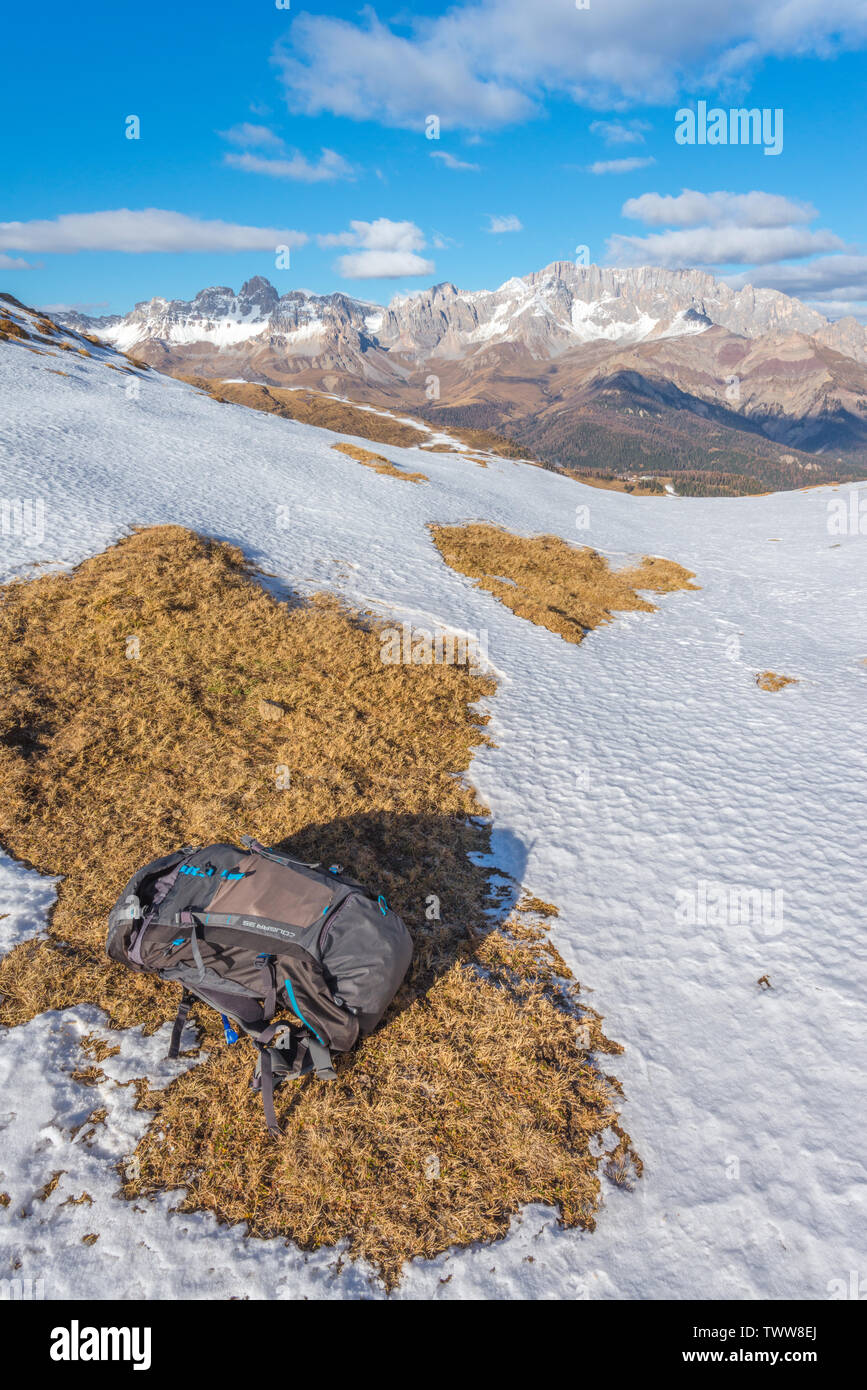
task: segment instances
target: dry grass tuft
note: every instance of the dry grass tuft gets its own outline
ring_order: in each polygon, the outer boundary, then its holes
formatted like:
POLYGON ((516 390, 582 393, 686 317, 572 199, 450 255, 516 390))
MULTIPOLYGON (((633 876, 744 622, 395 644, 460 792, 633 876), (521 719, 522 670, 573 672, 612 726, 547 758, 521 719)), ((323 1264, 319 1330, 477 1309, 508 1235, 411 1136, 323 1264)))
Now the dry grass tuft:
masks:
POLYGON ((754 681, 761 690, 776 692, 787 686, 799 683, 798 679, 779 674, 768 670, 757 674, 754 681))
MULTIPOLYGON (((141 1176, 122 1185, 127 1198, 183 1187, 183 1210, 206 1209, 259 1235, 283 1235, 311 1250, 346 1239, 352 1255, 368 1258, 392 1286, 404 1260, 502 1234, 515 1210, 531 1200, 559 1205, 565 1223, 592 1228, 602 1174, 623 1182, 641 1170, 626 1137, 607 1155, 589 1141, 616 1124, 617 1084, 597 1070, 590 1053, 615 1052, 546 935, 553 906, 527 897, 502 929, 491 929, 491 883, 476 861, 490 844, 478 801, 458 776, 486 735, 472 704, 495 690, 492 681, 463 667, 383 664, 377 625, 353 616, 328 596, 286 608, 258 587, 238 551, 171 526, 137 533, 72 572, 7 585, 0 593, 0 842, 18 859, 62 880, 47 940, 22 943, 0 962, 1 1021, 13 1027, 40 1012, 88 1001, 106 1010, 115 1026, 155 1029, 173 1017, 180 989, 113 964, 104 955, 105 914, 128 876, 139 864, 181 843, 235 840, 247 830, 304 858, 338 863, 382 892, 407 921, 416 942, 412 969, 383 1026, 352 1055, 337 1059, 338 1081, 330 1087, 308 1080, 277 1091, 282 1138, 268 1137, 259 1100, 247 1087, 254 1054, 248 1041, 226 1048, 218 1017, 202 1006, 192 1010, 206 1049, 204 1061, 159 1093, 137 1082, 137 1104, 156 1113, 137 1151, 141 1176), (283 707, 279 724, 260 718, 261 699, 283 707), (289 788, 277 790, 277 769, 290 769, 289 788)), ((111 1049, 86 1036, 79 1080, 94 1085, 111 1049)))
POLYGON ((409 482, 421 483, 429 481, 425 474, 418 472, 413 472, 398 467, 385 457, 356 445, 342 441, 332 445, 333 449, 348 456, 381 474, 402 479, 409 482))
POLYGON ((561 635, 568 642, 579 643, 590 630, 610 620, 614 612, 630 610, 655 611, 655 605, 640 596, 639 590, 667 593, 677 589, 694 589, 693 574, 674 562, 658 557, 645 557, 639 566, 612 572, 606 559, 590 547, 575 548, 556 536, 520 537, 490 524, 474 523, 463 526, 431 526, 433 541, 449 566, 477 581, 477 586, 493 594, 516 614, 561 635))
POLYGON ((559 917, 559 911, 555 904, 548 903, 535 896, 524 893, 518 902, 515 911, 522 914, 534 914, 544 918, 559 917))
POLYGON ((20 323, 6 316, 0 316, 0 334, 4 339, 17 338, 26 340, 31 336, 20 323))

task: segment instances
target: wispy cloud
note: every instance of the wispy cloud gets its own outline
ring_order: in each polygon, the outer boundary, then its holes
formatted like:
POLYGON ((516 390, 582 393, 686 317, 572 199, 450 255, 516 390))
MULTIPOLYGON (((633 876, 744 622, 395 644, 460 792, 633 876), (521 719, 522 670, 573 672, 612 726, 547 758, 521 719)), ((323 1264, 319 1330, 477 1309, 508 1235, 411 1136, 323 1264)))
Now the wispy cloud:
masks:
POLYGON ((317 162, 312 163, 296 150, 290 157, 272 158, 248 152, 242 153, 226 153, 223 163, 246 172, 262 174, 270 177, 312 183, 339 180, 352 180, 357 176, 353 166, 335 151, 323 148, 317 162))
POLYGON ((131 253, 164 252, 229 252, 254 249, 273 250, 279 245, 301 246, 309 239, 305 233, 292 230, 244 225, 218 220, 205 220, 168 210, 150 208, 140 210, 122 209, 85 213, 63 214, 53 219, 0 223, 0 249, 36 252, 71 253, 82 251, 115 251, 131 253))
POLYGON ((448 169, 463 171, 479 171, 481 167, 477 164, 463 161, 446 151, 431 151, 431 158, 440 160, 448 169))
POLYGON ((34 267, 22 258, 13 257, 0 253, 0 269, 13 270, 20 270, 33 269, 34 267))
POLYGON ((644 132, 652 128, 648 122, 638 119, 627 122, 612 120, 594 120, 589 127, 591 133, 599 135, 607 145, 629 144, 640 144, 645 142, 644 132))
POLYGON ((523 230, 523 225, 515 214, 503 215, 497 215, 489 214, 489 225, 484 230, 489 233, 496 234, 502 233, 515 232, 523 230))
POLYGON ((344 246, 358 249, 338 258, 337 266, 341 275, 348 279, 398 278, 432 274, 435 269, 434 262, 417 254, 426 247, 424 234, 416 224, 410 221, 395 222, 385 217, 372 222, 353 220, 347 231, 320 235, 317 239, 321 247, 344 246))
POLYGON ((234 145, 244 148, 259 148, 268 147, 276 149, 282 149, 284 145, 282 138, 266 126, 245 122, 234 126, 227 130, 217 132, 221 138, 234 145))
POLYGON ((818 215, 817 210, 810 204, 781 195, 758 191, 740 194, 723 191, 708 193, 685 189, 677 196, 649 192, 625 202, 621 211, 625 217, 656 226, 696 226, 702 224, 719 225, 728 224, 758 227, 774 227, 813 221, 818 215))
POLYGON ((803 257, 844 246, 841 239, 829 231, 813 231, 800 227, 769 228, 728 226, 707 227, 672 229, 645 237, 613 236, 608 243, 609 255, 617 265, 659 264, 669 268, 745 264, 766 264, 783 258, 803 257))
POLYGON ((588 167, 587 172, 595 175, 618 174, 628 173, 655 164, 656 160, 652 157, 626 157, 626 158, 595 162, 588 167))
POLYGON ((244 122, 218 133, 222 139, 244 151, 243 153, 229 152, 224 155, 224 164, 246 172, 278 178, 311 183, 355 179, 356 171, 346 159, 334 150, 322 148, 318 160, 312 161, 297 150, 287 150, 283 138, 268 126, 244 122), (266 151, 254 154, 250 151, 266 151))

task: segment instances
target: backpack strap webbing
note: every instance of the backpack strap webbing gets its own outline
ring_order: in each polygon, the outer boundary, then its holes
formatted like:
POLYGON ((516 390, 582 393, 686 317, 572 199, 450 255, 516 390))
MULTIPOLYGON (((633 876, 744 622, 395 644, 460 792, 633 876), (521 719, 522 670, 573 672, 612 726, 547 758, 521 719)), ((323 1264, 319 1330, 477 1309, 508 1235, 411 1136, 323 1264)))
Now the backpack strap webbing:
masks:
POLYGON ((266 1046, 260 1044, 260 1087, 265 1118, 268 1130, 275 1138, 280 1135, 274 1104, 274 1091, 272 1058, 270 1049, 266 1046))
POLYGON ((184 988, 172 1030, 168 1054, 168 1058, 173 1060, 178 1058, 181 1039, 183 1030, 191 1005, 195 1001, 195 997, 184 988))
POLYGON ((250 1086, 260 1092, 268 1130, 275 1138, 280 1135, 274 1103, 274 1087, 286 1076, 296 1079, 313 1070, 318 1080, 337 1080, 328 1049, 307 1033, 301 1033, 284 1025, 273 1025, 257 1034, 250 1034, 259 1052, 259 1060, 250 1086), (309 1061, 304 1064, 304 1055, 297 1050, 304 1045, 309 1061), (290 1036, 292 1040, 288 1048, 284 1045, 290 1036), (276 1036, 278 1045, 274 1045, 276 1036))
POLYGON ((315 1074, 318 1080, 336 1081, 336 1073, 333 1068, 331 1055, 327 1047, 310 1034, 305 1037, 309 1053, 314 1065, 315 1074))

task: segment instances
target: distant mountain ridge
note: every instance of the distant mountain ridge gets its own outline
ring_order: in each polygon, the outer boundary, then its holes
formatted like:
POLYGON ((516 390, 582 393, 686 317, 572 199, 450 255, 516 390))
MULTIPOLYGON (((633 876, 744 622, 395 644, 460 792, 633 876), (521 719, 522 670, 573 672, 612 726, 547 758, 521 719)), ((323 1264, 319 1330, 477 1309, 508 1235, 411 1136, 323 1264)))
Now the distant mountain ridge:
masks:
POLYGON ((418 357, 465 355, 491 342, 517 342, 544 356, 593 341, 633 342, 699 332, 714 324, 751 339, 778 329, 804 333, 837 350, 867 364, 867 329, 851 316, 833 323, 798 300, 774 290, 745 287, 736 291, 705 271, 644 267, 620 269, 555 262, 542 270, 508 280, 495 291, 462 291, 447 281, 417 294, 395 296, 387 307, 360 301, 338 291, 324 296, 294 289, 282 295, 261 275, 246 281, 237 295, 228 286, 203 289, 190 301, 155 299, 139 303, 128 315, 94 318, 74 313, 57 316, 72 326, 98 333, 126 351, 156 340, 176 347, 202 341, 227 348, 266 335, 284 340, 287 356, 315 357, 327 353, 342 334, 356 335, 385 350, 418 357))
POLYGON ((661 470, 669 453, 671 469, 717 469, 721 456, 734 455, 735 471, 777 486, 793 486, 802 465, 779 451, 796 449, 823 459, 813 470, 822 479, 863 474, 867 460, 867 329, 851 317, 832 323, 800 301, 772 289, 732 288, 705 271, 654 267, 612 268, 558 262, 507 282, 494 291, 463 291, 448 282, 377 305, 337 292, 323 296, 296 289, 281 294, 264 276, 245 281, 238 293, 222 285, 201 290, 191 301, 151 299, 124 316, 58 315, 69 326, 95 335, 167 372, 314 388, 423 415, 431 420, 504 432, 550 462, 568 467, 661 470))

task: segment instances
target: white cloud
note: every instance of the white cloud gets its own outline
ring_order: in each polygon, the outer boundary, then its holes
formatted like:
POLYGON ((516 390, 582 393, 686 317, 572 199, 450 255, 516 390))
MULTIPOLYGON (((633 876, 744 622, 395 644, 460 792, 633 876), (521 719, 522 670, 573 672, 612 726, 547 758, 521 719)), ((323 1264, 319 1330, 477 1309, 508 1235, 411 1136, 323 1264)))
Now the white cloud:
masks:
POLYGON ((766 56, 817 55, 824 58, 867 41, 867 10, 861 0, 754 0, 750 7, 697 5, 694 0, 667 0, 663 23, 659 7, 644 0, 612 0, 581 11, 564 0, 470 0, 434 15, 419 15, 399 32, 382 23, 368 6, 357 22, 308 12, 294 20, 288 40, 275 52, 290 108, 310 114, 325 112, 421 129, 426 115, 437 112, 446 127, 492 128, 537 114, 546 98, 562 97, 609 110, 630 102, 671 102, 686 85, 695 91, 743 81, 766 56))
POLYGON ((770 264, 750 272, 726 277, 734 289, 748 283, 758 287, 775 289, 802 299, 828 318, 835 319, 850 315, 862 320, 867 319, 867 254, 844 254, 821 257, 801 264, 770 264))
POLYGON ((265 126, 244 122, 224 131, 217 132, 222 138, 232 144, 245 148, 255 148, 268 147, 276 149, 282 149, 284 143, 281 137, 265 126))
MULTIPOLYGON (((608 256, 614 264, 657 264, 670 267, 709 266, 742 264, 765 265, 791 258, 803 258, 843 248, 843 241, 828 229, 812 230, 807 224, 819 215, 808 203, 760 191, 738 194, 722 191, 704 193, 686 189, 675 197, 652 192, 625 201, 621 214, 651 226, 665 226, 665 230, 643 236, 615 235, 608 240, 608 256)), ((749 283, 758 283, 751 274, 749 283)))
POLYGON ((321 246, 359 246, 366 249, 411 251, 423 249, 425 242, 424 234, 416 224, 408 220, 397 222, 387 218, 380 218, 372 222, 357 220, 351 221, 349 230, 340 233, 320 235, 317 239, 321 246))
POLYGON ((435 268, 434 263, 418 254, 425 246, 425 238, 420 228, 411 221, 396 222, 386 218, 381 218, 371 222, 353 219, 348 230, 340 233, 320 235, 317 239, 321 246, 346 246, 358 249, 338 259, 338 269, 342 276, 353 279, 393 278, 432 274, 435 268))
POLYGON ((651 128, 648 122, 641 120, 634 120, 627 122, 603 120, 597 120, 592 122, 589 128, 591 133, 598 135, 609 145, 645 143, 645 138, 643 132, 651 128))
POLYGON ((818 215, 816 209, 809 204, 779 195, 756 191, 738 194, 723 191, 706 193, 685 189, 677 197, 652 192, 627 200, 621 210, 625 217, 656 226, 696 226, 701 224, 720 225, 728 224, 757 227, 777 227, 813 221, 818 215))
POLYGON ((830 320, 835 321, 847 317, 852 317, 867 325, 867 286, 862 298, 858 300, 839 300, 807 299, 803 295, 810 307, 830 320))
POLYGON ((13 270, 30 269, 35 268, 31 264, 21 258, 13 257, 0 253, 0 269, 13 270))
POLYGON ((737 288, 748 282, 802 297, 811 294, 819 294, 830 300, 867 299, 867 255, 855 254, 841 254, 834 256, 820 257, 803 264, 793 265, 774 264, 766 266, 755 275, 741 275, 730 277, 728 282, 737 288))
POLYGON ((247 152, 242 154, 228 153, 223 157, 226 164, 247 172, 263 174, 272 177, 312 183, 342 179, 354 179, 355 172, 351 164, 335 151, 323 148, 318 162, 312 163, 297 151, 287 158, 269 158, 247 152))
POLYGON ((338 268, 343 278, 354 279, 400 278, 404 276, 429 275, 434 272, 435 267, 433 262, 410 252, 369 250, 345 255, 338 259, 338 268))
POLYGON ((283 229, 242 225, 218 220, 205 220, 172 211, 152 208, 140 210, 121 209, 79 214, 63 214, 53 219, 0 223, 0 248, 36 252, 72 253, 81 251, 160 252, 227 252, 256 249, 273 250, 277 245, 301 246, 309 239, 305 233, 283 229))
POLYGON ((784 258, 805 256, 842 247, 842 241, 830 231, 814 231, 799 227, 768 228, 764 227, 707 226, 687 229, 668 230, 645 237, 613 236, 608 241, 608 254, 613 263, 619 265, 656 264, 673 268, 735 264, 764 264, 784 258))
POLYGON ((495 215, 489 214, 489 225, 484 230, 489 233, 496 234, 511 232, 515 232, 523 230, 522 224, 516 215, 512 214, 506 215, 495 215))
POLYGON ((587 172, 597 175, 626 173, 655 164, 656 160, 652 157, 627 157, 627 158, 604 161, 597 161, 590 165, 587 172))
POLYGON ((479 171, 480 167, 478 164, 462 161, 450 153, 443 151, 431 151, 431 157, 442 161, 446 167, 454 170, 467 171, 479 171))

